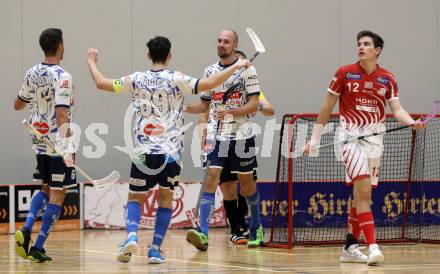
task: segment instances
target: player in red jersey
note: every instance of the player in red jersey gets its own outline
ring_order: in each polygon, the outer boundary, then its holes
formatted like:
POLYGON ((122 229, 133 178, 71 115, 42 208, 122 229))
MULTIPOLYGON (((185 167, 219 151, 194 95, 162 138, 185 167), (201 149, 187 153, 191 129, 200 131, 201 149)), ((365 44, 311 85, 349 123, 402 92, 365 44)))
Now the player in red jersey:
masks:
MULTIPOLYGON (((338 139, 344 140, 348 137, 363 135, 378 131, 378 127, 384 127, 385 111, 387 103, 397 121, 403 125, 412 125, 412 129, 423 129, 426 125, 420 121, 414 121, 400 103, 398 95, 398 89, 394 76, 389 72, 378 65, 377 60, 383 48, 384 42, 379 35, 370 31, 360 31, 357 36, 357 43, 358 63, 340 67, 333 78, 328 90, 327 96, 321 109, 310 140, 304 147, 304 154, 314 152, 314 147, 319 145, 322 128, 326 123, 335 105, 339 100, 340 120, 340 126, 338 130, 338 139)), ((375 235, 374 221, 370 206, 372 194, 372 188, 377 185, 379 174, 380 157, 382 152, 382 136, 376 136, 354 143, 350 143, 342 146, 341 150, 344 163, 347 183, 353 186, 353 198, 347 224, 348 229, 347 240, 340 258, 341 262, 360 262, 374 265, 384 261, 384 257, 376 242, 375 235), (369 250, 369 256, 364 255, 359 249, 357 242, 362 231, 369 250)))

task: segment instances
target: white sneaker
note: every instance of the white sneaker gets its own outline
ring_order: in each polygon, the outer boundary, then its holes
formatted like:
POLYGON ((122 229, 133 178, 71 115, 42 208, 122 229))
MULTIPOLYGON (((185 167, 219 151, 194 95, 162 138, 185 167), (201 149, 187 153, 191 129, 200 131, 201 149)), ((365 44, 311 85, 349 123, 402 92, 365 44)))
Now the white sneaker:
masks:
POLYGON ((347 263, 365 263, 368 261, 368 257, 359 250, 359 246, 356 244, 352 244, 346 250, 344 246, 343 248, 343 252, 340 258, 340 262, 347 263))
POLYGON ((119 246, 120 248, 118 254, 117 259, 119 262, 126 263, 130 262, 131 258, 137 251, 137 240, 138 242, 137 236, 131 236, 123 243, 119 246))
POLYGON ((370 265, 376 265, 384 261, 384 256, 379 248, 380 247, 376 244, 371 244, 369 247, 369 254, 367 264, 370 265))

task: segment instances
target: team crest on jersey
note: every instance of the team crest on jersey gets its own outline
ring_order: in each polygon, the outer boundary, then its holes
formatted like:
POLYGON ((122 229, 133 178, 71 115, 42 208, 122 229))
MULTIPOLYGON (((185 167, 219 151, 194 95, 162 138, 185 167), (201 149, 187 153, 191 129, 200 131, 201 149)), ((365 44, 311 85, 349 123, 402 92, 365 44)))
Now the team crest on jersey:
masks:
POLYGON ((149 136, 157 136, 162 134, 163 133, 165 129, 162 125, 158 124, 154 124, 148 123, 144 128, 144 133, 149 136))
POLYGON ((386 88, 381 88, 378 90, 378 94, 381 96, 384 96, 386 93, 386 88))
POLYGON ((377 82, 383 84, 387 84, 391 81, 387 78, 383 77, 378 76, 380 77, 377 77, 377 82))
POLYGON ((49 126, 46 122, 42 121, 40 122, 38 121, 33 123, 33 127, 39 132, 44 135, 45 133, 46 135, 49 131, 49 126))
POLYGON ((361 75, 357 73, 347 73, 346 75, 346 79, 349 80, 359 80, 361 79, 361 75))

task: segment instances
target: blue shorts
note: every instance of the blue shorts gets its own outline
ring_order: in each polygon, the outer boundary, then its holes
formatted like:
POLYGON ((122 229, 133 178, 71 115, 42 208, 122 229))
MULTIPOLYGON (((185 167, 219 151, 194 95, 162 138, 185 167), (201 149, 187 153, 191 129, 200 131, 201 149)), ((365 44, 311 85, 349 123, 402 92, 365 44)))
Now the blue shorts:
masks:
MULTIPOLYGON (((217 141, 214 148, 207 156, 207 160, 210 161, 210 168, 217 168, 226 169, 230 171, 226 173, 232 174, 239 173, 243 174, 252 173, 258 168, 256 156, 255 142, 255 138, 251 138, 243 140, 217 141)), ((224 177, 223 179, 232 179, 224 177)))
POLYGON ((168 188, 172 190, 178 185, 181 169, 180 159, 176 160, 169 156, 164 154, 142 154, 140 158, 140 163, 132 163, 131 167, 130 178, 129 191, 137 193, 145 193, 157 184, 162 188, 168 188))
POLYGON ((73 167, 67 167, 64 162, 62 157, 56 156, 51 156, 43 154, 36 154, 37 165, 36 170, 33 176, 33 180, 40 181, 44 184, 48 184, 51 189, 61 189, 75 187, 77 183, 76 180, 76 173, 73 167))
MULTIPOLYGON (((231 173, 231 171, 228 163, 226 163, 226 164, 223 168, 220 176, 220 180, 219 184, 226 182, 234 181, 234 182, 238 181, 238 178, 236 173, 231 173)), ((258 177, 257 176, 257 171, 258 170, 254 169, 253 174, 254 181, 257 181, 258 177)), ((205 168, 206 166, 206 157, 204 157, 203 167, 205 168)))

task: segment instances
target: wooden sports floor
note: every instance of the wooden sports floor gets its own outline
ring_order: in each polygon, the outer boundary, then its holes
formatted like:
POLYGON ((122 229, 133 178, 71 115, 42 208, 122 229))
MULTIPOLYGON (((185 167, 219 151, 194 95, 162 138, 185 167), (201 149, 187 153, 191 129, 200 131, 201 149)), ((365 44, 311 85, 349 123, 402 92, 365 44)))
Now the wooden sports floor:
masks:
POLYGON ((208 252, 199 252, 185 242, 185 230, 170 230, 163 247, 167 260, 163 265, 149 265, 145 257, 147 246, 151 242, 152 231, 140 231, 140 249, 138 253, 129 264, 123 264, 116 261, 117 245, 125 239, 125 231, 117 231, 90 230, 70 232, 53 232, 50 236, 45 248, 55 261, 48 263, 38 264, 18 258, 14 252, 14 242, 13 235, 0 235, 0 273, 160 273, 168 272, 181 273, 344 273, 349 274, 360 273, 364 274, 399 273, 440 273, 440 246, 427 244, 397 245, 382 246, 386 260, 382 265, 369 267, 363 264, 339 264, 340 247, 296 247, 291 250, 262 248, 256 249, 249 249, 245 246, 233 246, 227 243, 228 230, 224 229, 212 229, 210 233, 210 246, 208 252))

